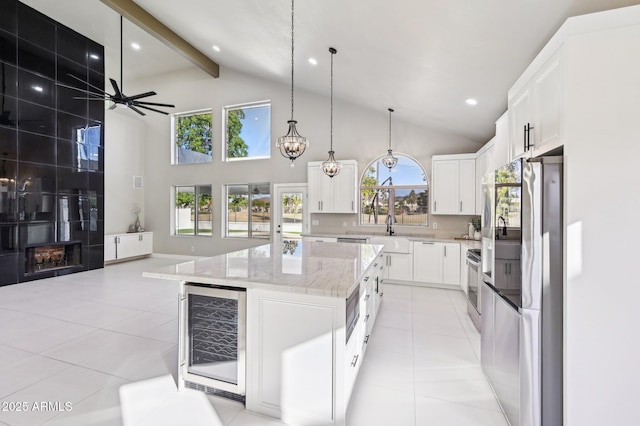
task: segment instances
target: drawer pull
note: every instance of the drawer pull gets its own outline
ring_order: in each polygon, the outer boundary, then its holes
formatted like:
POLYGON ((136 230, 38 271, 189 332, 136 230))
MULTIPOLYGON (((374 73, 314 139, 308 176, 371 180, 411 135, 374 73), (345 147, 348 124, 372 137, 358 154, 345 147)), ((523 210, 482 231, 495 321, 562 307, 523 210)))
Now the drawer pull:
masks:
POLYGON ((357 365, 358 357, 359 359, 359 354, 358 354, 356 355, 355 355, 352 361, 351 366, 354 367, 357 365))

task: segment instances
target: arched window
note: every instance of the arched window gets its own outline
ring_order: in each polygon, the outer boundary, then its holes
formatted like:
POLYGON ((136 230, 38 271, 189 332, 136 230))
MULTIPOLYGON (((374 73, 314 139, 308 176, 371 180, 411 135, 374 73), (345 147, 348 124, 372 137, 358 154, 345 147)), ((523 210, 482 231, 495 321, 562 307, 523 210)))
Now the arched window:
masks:
POLYGON ((361 205, 360 225, 385 225, 391 213, 393 216, 394 223, 398 225, 427 225, 428 211, 428 181, 424 170, 420 164, 412 158, 405 155, 394 153, 398 159, 398 163, 391 171, 381 163, 382 156, 369 164, 365 170, 360 183, 361 205), (390 210, 389 206, 395 206, 390 210))

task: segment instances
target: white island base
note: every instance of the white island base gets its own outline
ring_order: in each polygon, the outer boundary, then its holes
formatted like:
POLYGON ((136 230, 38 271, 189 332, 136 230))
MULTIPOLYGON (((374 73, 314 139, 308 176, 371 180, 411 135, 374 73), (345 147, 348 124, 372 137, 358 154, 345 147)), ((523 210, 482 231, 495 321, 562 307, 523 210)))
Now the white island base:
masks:
MULTIPOLYGON (((150 277, 182 280, 184 285, 191 284, 246 288, 246 348, 245 403, 248 410, 280 419, 287 424, 304 425, 345 424, 346 412, 356 378, 364 357, 376 314, 382 298, 382 283, 380 278, 383 268, 380 245, 333 243, 306 243, 299 245, 302 250, 300 274, 293 276, 281 271, 290 271, 289 266, 282 268, 290 259, 280 251, 269 250, 271 256, 247 256, 247 272, 239 279, 224 272, 232 271, 237 274, 237 253, 176 265, 173 269, 144 273, 150 277), (349 301, 358 301, 356 309, 348 309, 349 301), (352 330, 347 343, 346 334, 348 329, 352 330), (234 267, 229 269, 230 259, 234 267), (347 311, 356 314, 352 318, 347 311)), ((181 345, 188 345, 187 339, 182 338, 181 345)))

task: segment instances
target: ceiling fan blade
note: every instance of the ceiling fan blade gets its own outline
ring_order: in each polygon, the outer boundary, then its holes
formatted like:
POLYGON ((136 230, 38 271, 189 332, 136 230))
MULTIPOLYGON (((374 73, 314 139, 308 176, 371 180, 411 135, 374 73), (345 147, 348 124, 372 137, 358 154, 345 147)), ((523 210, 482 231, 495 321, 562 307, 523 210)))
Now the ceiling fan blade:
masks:
POLYGON ((126 97, 127 100, 135 100, 146 97, 156 95, 156 92, 152 91, 148 92, 147 92, 140 94, 126 97))
POLYGON ((152 108, 142 105, 141 105, 138 103, 134 104, 139 108, 141 108, 149 110, 160 113, 165 115, 169 115, 169 113, 167 112, 152 108))
POLYGON ((151 102, 137 101, 136 104, 143 105, 161 106, 164 107, 175 108, 175 105, 169 104, 155 103, 151 102))
POLYGON ((101 96, 112 96, 106 92, 100 91, 102 92, 98 93, 91 91, 67 85, 60 83, 56 83, 56 85, 62 87, 70 89, 75 90, 92 95, 101 96))
POLYGON ((102 97, 73 97, 74 100, 81 100, 98 101, 105 101, 109 99, 110 98, 102 97))
POLYGON ((141 115, 143 116, 147 115, 146 114, 138 109, 134 106, 130 104, 129 103, 128 108, 129 108, 141 115))
POLYGON ((81 82, 102 93, 106 94, 107 92, 103 91, 105 90, 98 87, 93 85, 87 81, 84 80, 72 74, 68 73, 67 74, 67 75, 81 82))
POLYGON ((109 79, 114 89, 116 98, 123 98, 123 97, 122 93, 121 93, 117 83, 115 80, 110 78, 111 79, 109 79))

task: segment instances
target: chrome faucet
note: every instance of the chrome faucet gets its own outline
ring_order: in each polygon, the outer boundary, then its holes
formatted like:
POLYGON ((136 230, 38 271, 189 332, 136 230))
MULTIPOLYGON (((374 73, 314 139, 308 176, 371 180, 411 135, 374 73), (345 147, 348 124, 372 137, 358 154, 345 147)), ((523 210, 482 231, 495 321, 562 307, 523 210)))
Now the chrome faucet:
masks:
POLYGON ((391 236, 394 234, 393 227, 393 217, 390 213, 387 217, 386 221, 387 229, 388 234, 391 236))
POLYGON ((503 223, 502 234, 503 236, 507 236, 507 227, 505 218, 503 216, 499 216, 498 219, 498 223, 501 219, 503 223))

